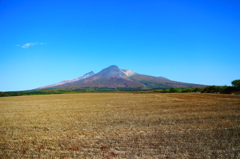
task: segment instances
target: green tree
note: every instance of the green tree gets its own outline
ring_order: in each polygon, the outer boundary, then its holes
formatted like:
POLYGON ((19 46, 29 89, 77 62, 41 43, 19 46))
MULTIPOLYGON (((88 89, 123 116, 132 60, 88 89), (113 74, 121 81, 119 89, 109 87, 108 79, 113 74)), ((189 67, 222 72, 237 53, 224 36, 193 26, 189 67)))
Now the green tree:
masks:
POLYGON ((238 80, 236 80, 232 81, 232 85, 235 87, 240 87, 240 79, 238 80))
POLYGON ((182 89, 180 88, 174 87, 169 90, 171 93, 181 93, 182 91, 182 89))

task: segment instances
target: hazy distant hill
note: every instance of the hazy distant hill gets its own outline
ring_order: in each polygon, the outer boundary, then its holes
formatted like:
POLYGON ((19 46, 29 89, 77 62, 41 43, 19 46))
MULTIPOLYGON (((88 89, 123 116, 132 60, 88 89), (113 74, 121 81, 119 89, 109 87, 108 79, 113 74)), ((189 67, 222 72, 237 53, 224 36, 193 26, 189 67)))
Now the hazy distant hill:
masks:
POLYGON ((68 80, 67 80, 54 84, 38 88, 39 89, 77 89, 89 87, 92 88, 137 88, 141 89, 154 88, 163 88, 180 87, 184 88, 199 87, 204 87, 204 85, 195 84, 179 82, 170 80, 164 77, 156 77, 147 75, 139 74, 130 70, 119 69, 116 65, 112 65, 95 74, 94 72, 90 72, 80 77, 74 79, 68 80))

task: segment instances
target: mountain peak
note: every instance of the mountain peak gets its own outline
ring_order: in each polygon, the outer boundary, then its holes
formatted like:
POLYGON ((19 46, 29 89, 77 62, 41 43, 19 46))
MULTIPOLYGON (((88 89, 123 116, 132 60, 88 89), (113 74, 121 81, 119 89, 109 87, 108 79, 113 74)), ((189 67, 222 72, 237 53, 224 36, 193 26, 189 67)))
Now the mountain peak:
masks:
POLYGON ((105 78, 118 77, 116 76, 120 77, 118 76, 123 77, 126 75, 117 67, 119 66, 113 65, 112 65, 108 67, 99 72, 98 75, 99 75, 105 78))
POLYGON ((83 75, 83 76, 90 75, 96 74, 92 71, 89 72, 83 75))
POLYGON ((120 68, 116 65, 112 65, 106 68, 107 69, 118 69, 120 68))
POLYGON ((95 74, 92 70, 91 72, 87 73, 80 77, 78 77, 82 79, 83 78, 84 79, 94 75, 95 74))

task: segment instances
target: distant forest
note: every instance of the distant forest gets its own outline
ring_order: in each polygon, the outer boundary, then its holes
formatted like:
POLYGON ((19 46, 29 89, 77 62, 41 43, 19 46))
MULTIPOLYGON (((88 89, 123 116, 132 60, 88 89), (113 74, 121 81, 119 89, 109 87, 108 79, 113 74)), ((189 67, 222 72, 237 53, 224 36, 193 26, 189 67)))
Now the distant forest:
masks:
POLYGON ((176 88, 164 89, 160 89, 154 90, 154 92, 165 93, 213 93, 230 94, 238 94, 240 93, 240 89, 239 87, 229 86, 208 86, 206 87, 190 88, 176 88))
POLYGON ((131 88, 86 88, 71 90, 58 90, 54 89, 50 90, 34 90, 22 91, 4 92, 0 92, 0 97, 13 96, 33 95, 39 95, 58 94, 63 94, 82 93, 87 93, 92 92, 92 93, 117 92, 126 92, 145 93, 154 93, 152 92, 159 93, 212 93, 231 94, 240 94, 240 80, 236 80, 232 82, 233 86, 212 86, 193 88, 176 88, 178 87, 171 88, 155 88, 151 89, 131 88))

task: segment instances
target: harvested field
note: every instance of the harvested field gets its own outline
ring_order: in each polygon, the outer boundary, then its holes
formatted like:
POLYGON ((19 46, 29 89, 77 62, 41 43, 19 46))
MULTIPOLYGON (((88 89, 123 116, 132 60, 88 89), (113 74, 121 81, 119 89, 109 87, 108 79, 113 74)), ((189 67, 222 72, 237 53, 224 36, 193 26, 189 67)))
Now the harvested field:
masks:
POLYGON ((142 94, 120 93, 83 93, 81 94, 45 95, 33 96, 5 97, 0 98, 0 158, 76 158, 125 158, 129 159, 134 158, 141 158, 145 159, 154 158, 240 158, 240 95, 204 94, 142 94))

